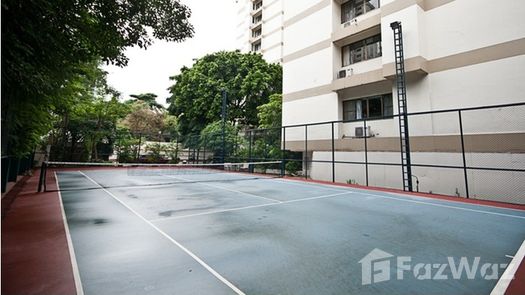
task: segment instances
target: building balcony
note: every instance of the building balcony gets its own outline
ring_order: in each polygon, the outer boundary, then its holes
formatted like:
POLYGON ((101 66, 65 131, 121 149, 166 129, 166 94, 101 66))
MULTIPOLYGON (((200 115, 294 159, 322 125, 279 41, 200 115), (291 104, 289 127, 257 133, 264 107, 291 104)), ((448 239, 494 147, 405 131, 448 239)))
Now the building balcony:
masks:
POLYGON ((380 9, 375 9, 375 10, 360 16, 335 28, 332 34, 332 42, 338 46, 342 46, 368 37, 374 35, 379 34, 381 30, 381 14, 380 9))
POLYGON ((262 13, 263 7, 262 5, 256 9, 252 10, 250 13, 251 16, 254 16, 260 13, 262 13))
MULTIPOLYGON (((410 76, 423 76, 428 74, 428 61, 424 57, 420 56, 414 56, 416 57, 405 58, 405 73, 410 76)), ((392 61, 392 63, 387 63, 382 66, 383 76, 388 79, 394 79, 396 75, 396 70, 395 65, 392 61)))
POLYGON ((254 37, 252 37, 254 36, 250 37, 249 42, 251 43, 255 43, 261 40, 262 36, 262 34, 254 37))
POLYGON ((262 25, 263 21, 262 23, 262 20, 259 21, 255 23, 252 23, 249 28, 251 30, 255 30, 259 29, 262 25))

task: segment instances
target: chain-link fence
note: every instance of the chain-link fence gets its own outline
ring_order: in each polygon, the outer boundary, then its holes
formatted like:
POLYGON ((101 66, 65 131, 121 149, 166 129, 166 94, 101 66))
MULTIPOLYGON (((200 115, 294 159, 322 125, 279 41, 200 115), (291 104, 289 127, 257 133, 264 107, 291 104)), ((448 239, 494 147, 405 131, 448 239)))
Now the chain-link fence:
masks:
POLYGON ((33 154, 23 157, 9 156, 1 156, 1 192, 3 193, 6 191, 8 182, 17 182, 18 176, 24 175, 34 167, 34 160, 35 156, 33 152, 33 154))
MULTIPOLYGON (((113 144, 113 150, 102 144, 97 147, 97 157, 106 159, 114 156, 118 162, 225 163, 283 160, 283 169, 288 175, 318 180, 387 188, 403 189, 403 180, 399 130, 399 114, 385 117, 291 125, 276 128, 248 130, 230 127, 220 131, 183 136, 174 136, 167 134, 136 134, 108 140, 108 145, 113 144)), ((514 203, 525 204, 525 103, 408 113, 410 151, 403 156, 410 158, 412 190, 421 192, 514 203)), ((94 150, 83 151, 81 160, 93 158, 94 150)))
MULTIPOLYGON (((525 204, 525 115, 525 103, 423 112, 408 114, 410 151, 404 156, 410 158, 413 184, 412 190, 421 192, 514 203, 525 204)), ((283 139, 282 147, 302 154, 300 174, 304 177, 319 180, 399 189, 403 189, 403 181, 398 114, 387 117, 303 124, 282 127, 283 139)), ((284 158, 285 161, 298 161, 284 158)))

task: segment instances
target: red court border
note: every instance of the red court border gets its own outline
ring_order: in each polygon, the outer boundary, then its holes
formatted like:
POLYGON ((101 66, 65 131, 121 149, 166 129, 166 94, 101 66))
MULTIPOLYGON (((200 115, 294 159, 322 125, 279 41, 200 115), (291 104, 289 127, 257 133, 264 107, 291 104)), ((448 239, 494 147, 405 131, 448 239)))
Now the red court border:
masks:
POLYGON ((53 172, 47 175, 48 188, 53 191, 42 193, 36 192, 40 174, 35 170, 35 175, 23 179, 17 184, 18 188, 10 191, 2 200, 8 197, 12 200, 10 206, 2 218, 2 246, 1 277, 2 283, 1 294, 40 294, 67 295, 76 294, 75 284, 60 201, 53 172))

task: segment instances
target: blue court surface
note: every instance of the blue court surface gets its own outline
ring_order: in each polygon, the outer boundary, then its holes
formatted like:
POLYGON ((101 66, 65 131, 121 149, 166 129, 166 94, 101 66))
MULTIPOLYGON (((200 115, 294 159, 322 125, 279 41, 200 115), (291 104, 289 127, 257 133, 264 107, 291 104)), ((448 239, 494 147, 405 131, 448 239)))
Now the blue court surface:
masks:
POLYGON ((131 173, 125 169, 81 169, 56 172, 71 240, 78 288, 85 294, 489 294, 525 239, 525 211, 390 193, 310 183, 286 179, 259 177, 230 173, 207 174, 203 173, 172 175, 131 173))

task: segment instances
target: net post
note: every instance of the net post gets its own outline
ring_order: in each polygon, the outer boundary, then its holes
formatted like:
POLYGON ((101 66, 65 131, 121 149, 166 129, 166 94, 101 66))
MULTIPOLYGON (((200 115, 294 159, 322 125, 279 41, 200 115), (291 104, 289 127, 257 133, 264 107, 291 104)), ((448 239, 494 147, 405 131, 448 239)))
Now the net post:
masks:
POLYGON ((42 187, 44 186, 45 180, 45 173, 47 169, 47 162, 43 161, 41 166, 39 178, 39 182, 37 192, 42 192, 42 187))
MULTIPOLYGON (((248 147, 248 162, 252 162, 252 158, 253 140, 253 130, 249 130, 248 147)), ((253 165, 249 165, 249 172, 252 173, 253 171, 253 165)))
POLYGON ((305 135, 304 150, 305 148, 304 155, 304 165, 305 176, 304 174, 305 179, 308 179, 308 126, 309 125, 305 124, 305 135))
POLYGON ((365 159, 365 168, 366 186, 369 186, 369 176, 368 157, 368 153, 367 136, 368 138, 367 124, 366 117, 363 121, 364 135, 364 141, 365 159))
POLYGON ((282 151, 281 155, 282 159, 281 160, 281 176, 284 177, 286 173, 286 127, 283 126, 282 129, 282 134, 281 138, 282 142, 282 151))
POLYGON ((331 122, 331 158, 332 178, 332 182, 335 183, 335 129, 334 122, 331 122))

